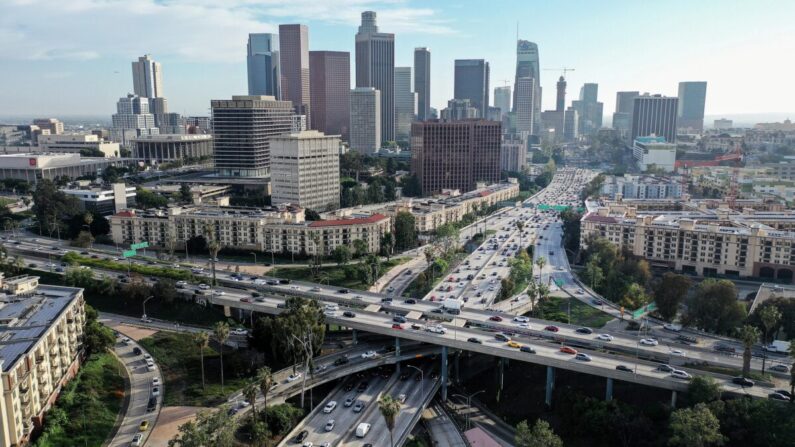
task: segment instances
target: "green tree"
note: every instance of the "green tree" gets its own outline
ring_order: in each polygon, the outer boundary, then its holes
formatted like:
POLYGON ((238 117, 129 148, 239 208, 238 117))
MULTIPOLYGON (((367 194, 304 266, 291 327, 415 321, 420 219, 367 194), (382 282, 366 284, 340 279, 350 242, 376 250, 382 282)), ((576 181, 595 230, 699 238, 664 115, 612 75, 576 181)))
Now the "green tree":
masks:
POLYGON ((368 253, 369 249, 367 243, 363 240, 357 239, 353 241, 354 253, 356 257, 361 257, 368 253))
POLYGON ((173 280, 166 278, 160 278, 152 287, 152 295, 165 304, 169 305, 173 304, 177 297, 176 286, 173 280))
POLYGON ((203 411, 199 412, 195 420, 186 423, 178 427, 178 432, 176 436, 168 442, 168 447, 231 447, 237 444, 234 437, 235 430, 237 429, 237 424, 234 418, 227 412, 228 408, 221 407, 220 411, 203 411))
POLYGON ((449 223, 438 227, 435 232, 435 239, 441 246, 444 255, 449 255, 457 249, 459 242, 460 233, 458 229, 455 225, 449 223))
POLYGON ((216 237, 214 224, 206 224, 203 228, 203 235, 207 243, 207 248, 210 253, 210 260, 212 272, 212 280, 213 286, 217 286, 216 273, 216 262, 217 256, 221 248, 221 246, 216 237))
POLYGON ((378 408, 385 421, 388 430, 390 434, 390 447, 394 447, 393 433, 397 417, 401 409, 401 403, 388 394, 384 394, 378 402, 378 408))
POLYGON ((738 327, 745 317, 745 309, 743 304, 737 301, 737 292, 733 282, 726 280, 720 280, 708 279, 701 282, 696 289, 696 293, 685 299, 687 310, 682 321, 689 326, 694 326, 706 331, 722 334, 729 334, 738 327))
POLYGON ((273 385, 274 380, 271 369, 266 366, 257 370, 256 378, 255 379, 258 386, 260 392, 263 396, 263 407, 267 413, 268 393, 273 385))
MULTIPOLYGON (((763 344, 768 344, 769 336, 772 330, 778 325, 782 315, 780 311, 775 306, 768 306, 759 310, 760 314, 759 316, 764 330, 762 334, 762 338, 763 344)), ((763 356, 762 375, 765 371, 766 361, 767 356, 763 356)))
POLYGON ((222 393, 224 388, 224 376, 223 355, 224 345, 228 339, 230 331, 230 326, 225 322, 221 321, 216 323, 213 327, 213 334, 216 340, 219 344, 220 363, 221 385, 222 393))
POLYGON ((202 331, 192 334, 192 340, 195 346, 199 349, 200 355, 201 374, 202 384, 203 390, 206 390, 205 372, 204 357, 204 351, 207 347, 209 343, 209 333, 202 331))
POLYGON ((583 280, 589 284, 592 289, 596 290, 596 288, 600 286, 604 278, 603 270, 600 266, 600 259, 598 255, 594 255, 586 264, 584 273, 583 274, 583 280))
POLYGON ((385 256, 389 261, 393 252, 395 245, 395 239, 392 233, 386 232, 382 237, 380 242, 380 246, 381 250, 380 251, 382 256, 385 256))
POLYGON ((638 309, 649 302, 649 298, 644 289, 639 283, 632 283, 627 289, 619 304, 628 309, 638 309))
POLYGON ((760 332, 758 328, 750 325, 744 325, 738 331, 737 336, 742 342, 744 347, 743 358, 743 368, 742 373, 745 378, 750 374, 750 367, 752 355, 752 348, 759 340, 760 336, 760 332))
POLYGON ((140 187, 136 188, 136 204, 144 209, 155 208, 160 208, 164 207, 168 205, 168 199, 164 197, 159 194, 152 192, 140 187))
POLYGON ((332 257, 337 264, 338 265, 344 265, 348 263, 351 259, 351 252, 348 246, 344 245, 337 245, 332 252, 332 257))
POLYGON ((246 382, 245 386, 243 387, 242 394, 246 400, 251 404, 252 410, 252 418, 251 422, 252 426, 256 423, 257 419, 256 414, 256 399, 258 391, 258 386, 255 380, 251 380, 246 382))
POLYGON ((722 394, 720 385, 710 376, 695 376, 688 385, 688 400, 691 405, 694 405, 700 403, 707 403, 719 400, 722 394))
POLYGON ((104 352, 114 344, 116 340, 112 330, 97 321, 97 315, 96 311, 87 309, 86 314, 86 322, 84 328, 84 345, 87 356, 97 353, 104 352))
POLYGON ((685 298, 691 285, 691 281, 685 276, 666 271, 654 289, 654 300, 657 305, 658 311, 664 320, 670 321, 676 316, 679 306, 685 298))
POLYGON ((500 288, 498 295, 498 301, 502 301, 508 299, 512 296, 515 286, 514 281, 510 277, 506 277, 501 279, 500 288))
POLYGON ((671 433, 668 444, 675 447, 699 447, 718 446, 723 445, 725 438, 720 432, 720 423, 718 419, 710 410, 706 404, 701 403, 692 408, 687 408, 676 410, 671 414, 669 426, 671 433))
POLYGON ((181 203, 189 204, 193 202, 193 196, 190 187, 187 183, 183 183, 180 187, 179 191, 180 199, 181 203))
POLYGON ((413 248, 417 242, 417 236, 415 226, 415 218, 410 212, 402 211, 397 213, 394 226, 395 242, 395 247, 400 251, 404 251, 413 248))
POLYGON ((563 441, 553 431, 546 420, 538 419, 531 429, 526 421, 522 421, 517 425, 514 440, 516 447, 563 447, 563 441))
POLYGON ((539 256, 535 261, 535 265, 537 266, 539 270, 539 273, 540 275, 543 270, 543 269, 546 264, 546 260, 543 256, 539 256))
POLYGON ((56 185, 51 181, 47 179, 41 179, 37 184, 32 196, 34 204, 32 210, 38 222, 40 230, 51 237, 56 234, 60 237, 61 231, 66 229, 65 223, 69 221, 75 215, 82 214, 79 201, 75 197, 65 194, 57 189, 56 185))

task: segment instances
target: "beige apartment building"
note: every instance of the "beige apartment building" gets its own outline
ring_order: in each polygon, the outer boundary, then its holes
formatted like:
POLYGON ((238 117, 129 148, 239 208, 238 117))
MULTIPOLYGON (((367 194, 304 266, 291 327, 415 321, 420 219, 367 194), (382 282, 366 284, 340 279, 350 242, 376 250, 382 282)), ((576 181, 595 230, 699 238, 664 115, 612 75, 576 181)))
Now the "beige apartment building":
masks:
POLYGON ((645 258, 654 266, 706 276, 724 275, 731 277, 757 277, 792 282, 795 268, 795 211, 757 211, 747 208, 740 212, 725 208, 677 211, 668 210, 658 211, 649 209, 639 212, 636 207, 618 203, 609 203, 604 206, 589 206, 589 212, 581 219, 581 240, 584 244, 592 237, 603 237, 620 248, 630 250, 634 255, 645 258))
POLYGON ((83 289, 38 284, 38 277, 21 276, 4 280, 0 277, 0 283, 6 295, 0 298, 0 378, 0 447, 23 446, 29 442, 31 433, 42 426, 44 414, 54 403, 64 384, 75 376, 79 368, 83 328, 85 320, 83 289))

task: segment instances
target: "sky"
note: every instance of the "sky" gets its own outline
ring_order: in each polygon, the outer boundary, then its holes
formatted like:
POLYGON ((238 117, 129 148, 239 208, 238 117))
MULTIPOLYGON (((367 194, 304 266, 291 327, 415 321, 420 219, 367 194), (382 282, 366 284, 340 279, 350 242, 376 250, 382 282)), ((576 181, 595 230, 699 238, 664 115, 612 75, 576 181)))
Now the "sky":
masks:
POLYGON ((795 25, 795 0, 599 0, 147 0, 0 0, 0 116, 32 115, 62 117, 81 115, 108 116, 114 112, 117 99, 132 91, 131 62, 147 52, 163 65, 163 84, 171 111, 191 115, 209 115, 209 101, 247 93, 245 53, 248 32, 277 32, 279 23, 302 23, 309 26, 310 50, 353 51, 355 33, 363 10, 377 11, 380 31, 396 33, 396 66, 412 66, 414 47, 427 46, 432 52, 431 106, 442 109, 453 94, 453 60, 485 58, 491 66, 491 88, 514 83, 516 26, 520 38, 539 44, 544 110, 554 108, 554 88, 562 66, 576 69, 568 74, 567 106, 585 82, 597 82, 607 122, 615 107, 615 91, 632 90, 676 96, 678 81, 708 81, 706 109, 707 115, 795 112, 795 25))

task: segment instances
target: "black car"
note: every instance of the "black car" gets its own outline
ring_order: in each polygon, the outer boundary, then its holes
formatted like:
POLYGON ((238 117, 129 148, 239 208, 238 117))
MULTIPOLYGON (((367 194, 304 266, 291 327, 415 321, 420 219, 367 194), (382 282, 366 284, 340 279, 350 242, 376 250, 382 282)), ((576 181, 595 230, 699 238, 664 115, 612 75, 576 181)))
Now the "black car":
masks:
POLYGON ((355 318, 356 316, 357 315, 353 312, 349 311, 345 311, 344 313, 343 311, 343 316, 349 318, 355 318))
POLYGON ((769 394, 768 397, 769 399, 785 401, 790 401, 790 398, 780 393, 776 392, 769 394))
POLYGON ((743 387, 753 387, 755 383, 751 380, 745 377, 739 376, 740 377, 736 377, 732 378, 732 383, 737 384, 743 387))
POLYGON ((438 313, 440 314, 444 312, 443 309, 439 308, 435 308, 430 311, 433 313, 438 313))
POLYGON ((583 334, 592 334, 593 332, 593 330, 589 328, 585 327, 581 327, 574 330, 578 333, 583 334))
POLYGON ((398 323, 405 323, 407 322, 406 318, 402 316, 397 315, 393 317, 393 322, 398 323))
POLYGON ((357 390, 359 392, 363 392, 367 389, 369 385, 368 382, 362 382, 358 385, 357 390))
POLYGON ((414 299, 412 298, 404 301, 405 304, 409 304, 412 305, 417 303, 418 302, 414 299))
POLYGON ((342 288, 344 289, 340 289, 339 288, 338 293, 345 294, 349 293, 348 289, 346 289, 342 288))
POLYGON ((282 284, 290 284, 291 282, 291 280, 289 279, 279 279, 279 283, 282 284))
POLYGON ((503 334, 499 333, 495 334, 495 339, 500 340, 498 341, 506 342, 510 341, 510 338, 503 334))
POLYGON ((142 354, 142 350, 138 347, 135 347, 133 350, 134 355, 140 355, 142 354))
POLYGON ((789 391, 781 389, 777 390, 775 390, 775 392, 784 396, 791 400, 793 397, 793 396, 789 391))
POLYGON ((151 412, 155 410, 156 408, 157 401, 156 397, 152 396, 149 399, 147 406, 147 412, 151 412))
POLYGON ((473 337, 467 339, 468 342, 478 344, 482 344, 482 342, 480 339, 473 337))
POLYGON ((303 442, 308 436, 308 432, 307 430, 303 430, 297 435, 294 442, 297 444, 303 443, 303 442))
POLYGON ((657 367, 658 372, 659 371, 666 372, 671 372, 675 369, 669 365, 665 364, 662 364, 657 367))
MULTIPOLYGON (((337 366, 341 365, 346 364, 350 361, 349 360, 346 356, 343 356, 338 358, 334 361, 334 365, 337 366)), ((351 387, 352 389, 352 384, 351 387)))
POLYGON ((260 297, 261 297, 261 294, 258 292, 251 292, 251 296, 255 298, 260 297))
POLYGON ((533 348, 529 346, 524 345, 520 347, 520 351, 523 352, 533 354, 537 353, 536 352, 533 348))
POLYGON ((268 285, 278 285, 278 282, 273 280, 267 280, 266 283, 268 285))
POLYGON ((619 371, 628 372, 633 372, 633 369, 625 365, 617 365, 615 369, 619 371))

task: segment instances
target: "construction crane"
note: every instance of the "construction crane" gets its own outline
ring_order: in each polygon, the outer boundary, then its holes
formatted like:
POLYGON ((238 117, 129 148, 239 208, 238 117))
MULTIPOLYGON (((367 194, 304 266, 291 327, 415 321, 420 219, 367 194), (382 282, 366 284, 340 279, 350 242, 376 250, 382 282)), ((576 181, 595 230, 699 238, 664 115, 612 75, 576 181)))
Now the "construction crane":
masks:
POLYGON ((565 79, 567 72, 571 72, 576 70, 573 68, 564 67, 562 68, 552 68, 542 69, 545 71, 559 71, 563 73, 563 76, 565 79))

